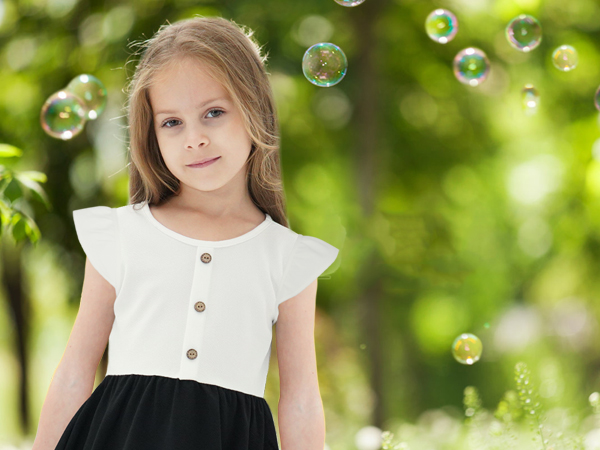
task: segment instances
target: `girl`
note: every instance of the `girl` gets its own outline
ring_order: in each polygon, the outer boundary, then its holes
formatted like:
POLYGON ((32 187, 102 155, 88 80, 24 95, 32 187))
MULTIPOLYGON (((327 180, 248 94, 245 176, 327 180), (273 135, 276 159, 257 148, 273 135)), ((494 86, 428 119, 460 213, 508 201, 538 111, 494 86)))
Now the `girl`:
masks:
POLYGON ((233 22, 220 18, 197 17, 164 26, 148 42, 127 91, 130 145, 130 204, 116 208, 99 206, 73 211, 76 231, 87 259, 80 309, 65 352, 55 372, 41 414, 33 450, 166 450, 275 450, 279 448, 273 418, 264 394, 271 350, 272 326, 276 322, 281 393, 278 408, 281 444, 285 450, 323 450, 325 432, 324 414, 318 386, 313 335, 317 279, 336 259, 339 249, 315 237, 300 235, 287 228, 280 176, 278 125, 273 96, 260 51, 254 40, 233 22), (95 372, 108 341, 107 375, 92 393, 95 372))

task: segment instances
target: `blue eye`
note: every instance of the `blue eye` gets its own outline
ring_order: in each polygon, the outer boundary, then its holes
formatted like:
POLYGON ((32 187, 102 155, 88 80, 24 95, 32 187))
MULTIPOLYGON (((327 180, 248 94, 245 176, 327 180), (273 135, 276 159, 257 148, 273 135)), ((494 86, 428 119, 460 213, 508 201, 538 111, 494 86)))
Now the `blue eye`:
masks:
MULTIPOLYGON (((165 127, 166 125, 167 124, 171 122, 177 121, 179 120, 173 119, 166 121, 161 125, 161 127, 165 127)), ((171 126, 167 126, 167 128, 172 128, 171 126)))
MULTIPOLYGON (((165 121, 160 127, 173 128, 173 126, 168 126, 166 125, 172 122, 180 122, 179 120, 175 119, 172 119, 165 121)), ((225 114, 225 111, 224 111, 217 109, 213 109, 209 111, 209 114, 215 112, 222 113, 216 116, 213 116, 213 118, 217 118, 225 114)))
POLYGON ((219 117, 226 113, 225 112, 221 110, 215 109, 213 109, 209 111, 209 115, 212 112, 218 112, 223 113, 215 117, 219 117))

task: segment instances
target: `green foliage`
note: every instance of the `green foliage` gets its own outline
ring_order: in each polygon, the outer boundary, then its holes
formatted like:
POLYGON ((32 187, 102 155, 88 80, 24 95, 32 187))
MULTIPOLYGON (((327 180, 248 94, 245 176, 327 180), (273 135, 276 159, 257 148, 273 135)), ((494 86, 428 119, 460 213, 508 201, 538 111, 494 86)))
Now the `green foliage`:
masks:
MULTIPOLYGON (((16 242, 28 239, 33 243, 39 241, 41 234, 36 222, 28 211, 31 211, 30 200, 39 200, 50 209, 51 205, 46 193, 39 183, 44 183, 48 180, 44 173, 36 171, 19 171, 11 169, 13 162, 9 160, 6 165, 0 163, 0 235, 8 232, 16 242)), ((9 144, 0 144, 0 161, 11 158, 15 159, 22 156, 22 150, 9 144)))
MULTIPOLYGON (((463 440, 453 446, 468 449, 467 437, 490 449, 519 448, 516 441, 534 428, 537 448, 581 448, 581 437, 572 432, 536 428, 522 402, 518 389, 505 391, 515 360, 545 353, 558 364, 577 367, 556 381, 563 390, 543 399, 581 411, 580 386, 595 386, 597 343, 593 333, 562 336, 551 322, 543 322, 539 338, 503 354, 494 348, 495 319, 517 302, 534 307, 544 317, 551 315, 555 304, 574 295, 582 300, 591 319, 598 317, 600 242, 600 150, 597 113, 591 100, 600 80, 600 4, 594 0, 482 0, 445 2, 418 0, 369 0, 357 8, 344 8, 332 1, 239 0, 222 2, 207 0, 153 0, 116 2, 4 0, 0 31, 3 62, 0 71, 0 132, 0 147, 0 232, 34 242, 41 238, 33 213, 34 201, 57 213, 39 222, 73 279, 78 277, 80 247, 75 237, 70 211, 79 207, 128 203, 126 135, 121 133, 125 85, 137 62, 127 44, 150 37, 162 25, 197 13, 221 15, 253 28, 269 54, 268 65, 282 130, 281 151, 288 212, 297 232, 312 234, 311 227, 334 244, 345 243, 339 268, 326 284, 333 296, 320 295, 319 308, 340 327, 323 339, 324 348, 339 340, 359 348, 372 329, 379 332, 350 367, 331 367, 332 358, 320 359, 319 373, 325 399, 340 399, 339 385, 347 392, 328 422, 332 450, 350 449, 347 427, 371 412, 360 402, 350 402, 356 392, 370 392, 376 385, 387 416, 411 420, 439 405, 464 406, 463 440), (45 99, 81 73, 92 73, 103 81, 109 92, 109 107, 97 121, 88 123, 85 132, 66 142, 48 137, 39 124, 39 113, 45 99), (302 76, 301 59, 306 49, 318 41, 330 41, 344 49, 350 63, 345 80, 329 89, 316 88, 302 76), (451 60, 458 51, 473 44, 485 50, 493 64, 490 78, 477 89, 462 85, 452 75, 451 60), (503 34, 507 21, 524 12, 537 16, 545 33, 540 47, 526 55, 509 47, 503 34), (424 18, 438 6, 452 9, 461 24, 456 39, 444 45, 436 44, 425 35, 424 18), (484 345, 484 358, 466 372, 446 350, 455 334, 464 330, 479 335, 484 345), (549 58, 554 47, 568 42, 580 50, 580 66, 569 74, 555 71, 549 58), (538 113, 528 118, 521 109, 520 89, 532 82, 542 95, 538 113), (493 414, 481 407, 488 398, 502 398, 493 414), (346 406, 359 403, 358 412, 346 406), (360 378, 363 371, 377 376, 360 378)), ((17 436, 20 432, 14 401, 9 405, 0 432, 17 436)), ((30 361, 44 361, 49 353, 43 338, 28 345, 30 361)), ((37 332, 42 337, 50 333, 45 319, 37 332)), ((5 355, 14 352, 11 338, 5 338, 5 355)), ((16 383, 7 383, 6 392, 17 392, 16 383)), ((67 293, 74 305, 80 292, 67 293)), ((272 388, 266 398, 276 398, 272 388)))
MULTIPOLYGON (((516 391, 507 389, 492 416, 484 407, 478 389, 473 386, 467 386, 464 390, 463 402, 464 408, 464 417, 459 435, 459 439, 453 442, 448 441, 444 448, 448 450, 462 450, 466 449, 481 450, 584 450, 584 436, 580 433, 588 431, 580 427, 577 420, 565 422, 561 429, 554 426, 554 430, 547 430, 546 424, 547 419, 539 399, 539 393, 526 363, 518 362, 514 368, 516 391)), ((408 442, 393 443, 393 434, 390 430, 382 431, 383 449, 420 449, 421 447, 412 445, 408 442)), ((600 394, 595 392, 588 397, 597 421, 596 426, 600 429, 600 394)))
POLYGON ((543 424, 541 405, 538 398, 538 394, 530 375, 530 371, 524 362, 518 362, 515 368, 515 377, 518 394, 522 408, 527 419, 530 423, 532 431, 536 432, 537 436, 539 437, 542 448, 546 450, 547 439, 544 439, 543 424))
POLYGON ((410 448, 407 444, 403 442, 394 444, 393 441, 394 434, 389 431, 383 431, 382 434, 382 443, 381 450, 410 450, 410 448))

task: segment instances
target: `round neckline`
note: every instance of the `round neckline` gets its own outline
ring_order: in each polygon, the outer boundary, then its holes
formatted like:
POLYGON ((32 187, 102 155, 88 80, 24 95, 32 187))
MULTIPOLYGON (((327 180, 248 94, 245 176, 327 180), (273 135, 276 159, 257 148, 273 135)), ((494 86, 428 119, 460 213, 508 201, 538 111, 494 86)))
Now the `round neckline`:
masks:
POLYGON ((159 230, 168 235, 178 240, 192 245, 212 247, 222 247, 237 244, 245 241, 253 237, 261 232, 272 223, 272 217, 266 212, 264 221, 251 230, 239 236, 230 239, 214 241, 202 240, 189 237, 174 231, 164 225, 156 219, 150 210, 148 202, 144 202, 141 210, 146 218, 159 230))

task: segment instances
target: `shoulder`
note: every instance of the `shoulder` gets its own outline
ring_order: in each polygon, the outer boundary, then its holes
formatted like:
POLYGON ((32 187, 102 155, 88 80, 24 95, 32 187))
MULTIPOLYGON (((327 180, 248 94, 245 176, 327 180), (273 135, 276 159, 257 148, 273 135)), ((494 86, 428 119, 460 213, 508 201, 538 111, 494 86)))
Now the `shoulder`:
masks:
POLYGON ((287 254, 293 247, 295 243, 301 235, 289 228, 281 224, 270 218, 270 223, 266 230, 265 236, 269 243, 269 247, 278 249, 280 253, 287 254))
POLYGON ((96 270, 118 291, 122 274, 121 265, 121 245, 120 228, 118 214, 118 208, 113 208, 106 206, 96 206, 73 210, 73 219, 77 236, 82 248, 96 270))
POLYGON ((296 237, 290 247, 283 261, 283 270, 282 281, 277 296, 277 303, 279 304, 288 299, 296 295, 303 290, 312 282, 324 273, 325 270, 331 266, 337 258, 339 249, 325 241, 316 237, 298 234, 296 232, 296 237))
POLYGON ((91 226, 95 228, 99 228, 106 227, 110 225, 118 225, 119 221, 124 219, 129 214, 140 209, 144 204, 129 204, 118 207, 113 207, 102 205, 77 209, 72 212, 73 218, 76 226, 80 224, 86 226, 91 226))
POLYGON ((118 225, 118 221, 116 209, 106 206, 94 206, 85 208, 77 209, 72 212, 74 223, 77 231, 92 230, 109 229, 118 225))
POLYGON ((325 241, 319 238, 313 236, 300 234, 291 229, 276 222, 272 221, 270 228, 270 242, 277 242, 279 246, 288 257, 288 259, 292 259, 297 254, 301 259, 303 255, 327 255, 328 259, 333 255, 337 256, 339 249, 325 241))

